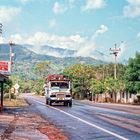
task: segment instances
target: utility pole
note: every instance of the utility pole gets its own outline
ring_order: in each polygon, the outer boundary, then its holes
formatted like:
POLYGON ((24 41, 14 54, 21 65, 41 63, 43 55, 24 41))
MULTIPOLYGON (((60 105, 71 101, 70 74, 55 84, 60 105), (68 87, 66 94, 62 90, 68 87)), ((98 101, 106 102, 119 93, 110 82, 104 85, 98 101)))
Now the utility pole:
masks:
POLYGON ((121 52, 121 49, 119 48, 117 48, 117 44, 115 44, 115 48, 110 48, 111 53, 112 51, 111 55, 112 53, 115 57, 114 70, 114 79, 118 78, 117 77, 116 74, 117 76, 117 68, 116 70, 117 66, 117 56, 120 50, 121 52))
MULTIPOLYGON (((12 79, 11 77, 12 71, 12 46, 16 45, 15 44, 15 43, 11 41, 9 42, 10 48, 10 74, 9 79, 13 80, 12 79)), ((11 100, 11 88, 9 91, 9 100, 11 100)))
POLYGON ((0 35, 2 35, 2 26, 3 26, 1 22, 0 24, 0 35))
POLYGON ((9 42, 10 48, 10 64, 11 68, 10 66, 10 72, 12 72, 12 46, 16 45, 15 44, 15 43, 11 41, 9 42))

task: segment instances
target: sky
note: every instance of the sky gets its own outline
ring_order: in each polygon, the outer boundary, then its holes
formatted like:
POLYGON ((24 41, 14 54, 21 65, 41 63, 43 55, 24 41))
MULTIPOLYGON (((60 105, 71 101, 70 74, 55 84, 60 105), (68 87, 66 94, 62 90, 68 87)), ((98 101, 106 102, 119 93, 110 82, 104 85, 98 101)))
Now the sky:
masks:
POLYGON ((0 0, 0 23, 3 23, 2 30, 2 34, 0 37, 0 43, 7 43, 11 40, 17 44, 29 44, 34 46, 33 50, 38 53, 41 53, 39 49, 41 45, 50 45, 50 46, 68 49, 77 50, 77 56, 87 56, 92 57, 98 59, 105 59, 103 58, 96 58, 97 56, 93 54, 95 50, 96 50, 102 53, 107 59, 112 61, 114 56, 109 54, 111 53, 110 48, 114 49, 116 43, 116 47, 121 49, 118 54, 118 61, 121 62, 135 56, 136 51, 140 51, 140 0, 0 0))

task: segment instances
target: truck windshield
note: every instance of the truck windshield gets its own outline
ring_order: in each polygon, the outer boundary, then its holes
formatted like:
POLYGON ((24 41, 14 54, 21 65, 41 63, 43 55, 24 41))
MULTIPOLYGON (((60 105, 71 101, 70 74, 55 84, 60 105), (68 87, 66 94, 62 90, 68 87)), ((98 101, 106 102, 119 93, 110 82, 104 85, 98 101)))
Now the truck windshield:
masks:
POLYGON ((65 89, 68 89, 69 87, 69 83, 67 82, 51 82, 51 87, 54 88, 52 87, 57 87, 65 89))

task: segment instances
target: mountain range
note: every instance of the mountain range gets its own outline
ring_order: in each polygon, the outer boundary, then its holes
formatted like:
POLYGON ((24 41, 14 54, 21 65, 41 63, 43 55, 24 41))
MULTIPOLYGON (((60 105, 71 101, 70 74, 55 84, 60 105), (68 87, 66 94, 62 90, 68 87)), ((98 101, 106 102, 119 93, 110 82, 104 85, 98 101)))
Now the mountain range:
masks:
MULTIPOLYGON (((32 49, 33 46, 25 44, 26 45, 16 45, 12 46, 12 53, 15 54, 13 57, 14 60, 18 62, 19 61, 27 61, 31 62, 46 61, 51 61, 53 63, 62 65, 62 61, 64 66, 68 66, 77 63, 95 64, 101 64, 105 63, 105 62, 101 60, 97 60, 93 58, 89 57, 86 57, 76 56, 76 50, 65 49, 61 48, 56 48, 49 46, 46 45, 41 47, 42 52, 41 54, 39 53, 34 52, 32 49), (61 56, 62 57, 57 57, 57 56, 61 56)), ((0 60, 5 60, 9 59, 10 48, 8 44, 1 44, 0 47, 0 60)), ((99 52, 98 55, 101 55, 99 52)))
MULTIPOLYGON (((60 48, 56 48, 49 46, 46 45, 41 47, 42 49, 42 53, 37 53, 32 50, 34 48, 32 48, 33 46, 27 44, 21 45, 15 44, 17 45, 12 46, 12 59, 13 63, 12 68, 12 72, 13 74, 17 74, 21 76, 25 79, 33 79, 36 77, 35 70, 35 66, 38 62, 45 61, 50 61, 51 63, 52 72, 54 73, 58 73, 62 72, 63 69, 67 67, 78 63, 85 64, 97 65, 107 63, 101 60, 97 60, 93 58, 89 57, 82 57, 80 56, 76 57, 76 51, 74 50, 64 49, 60 48), (60 57, 55 57, 59 55, 60 57)), ((2 60, 9 61, 10 59, 10 48, 9 44, 0 44, 0 61, 2 60)), ((39 50, 38 52, 40 52, 39 50)))

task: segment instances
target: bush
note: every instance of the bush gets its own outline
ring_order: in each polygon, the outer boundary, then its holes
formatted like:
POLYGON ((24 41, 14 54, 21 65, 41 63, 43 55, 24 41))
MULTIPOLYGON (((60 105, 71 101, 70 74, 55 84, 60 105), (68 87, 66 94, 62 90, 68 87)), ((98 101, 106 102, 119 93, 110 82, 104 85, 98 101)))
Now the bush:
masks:
MULTIPOLYGON (((15 99, 16 97, 14 93, 11 93, 11 99, 15 99)), ((4 96, 4 98, 9 98, 9 93, 5 93, 4 96)))

